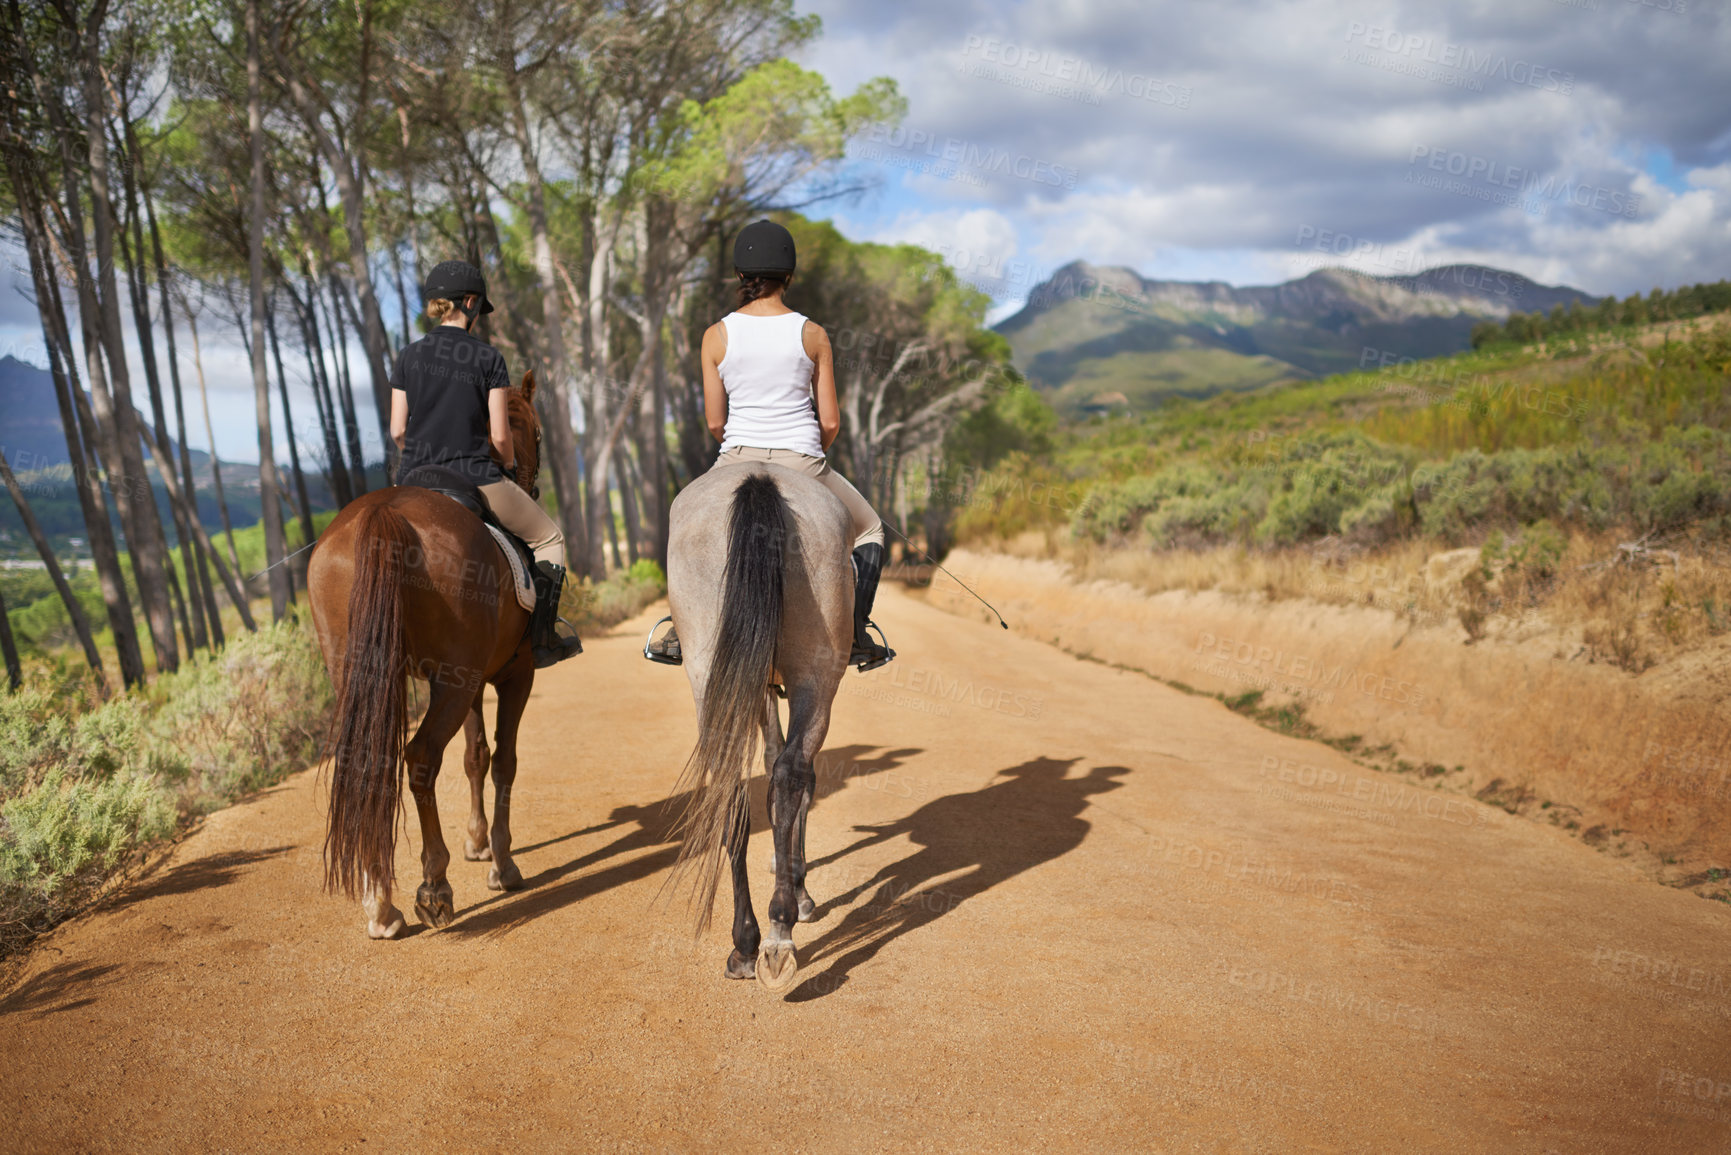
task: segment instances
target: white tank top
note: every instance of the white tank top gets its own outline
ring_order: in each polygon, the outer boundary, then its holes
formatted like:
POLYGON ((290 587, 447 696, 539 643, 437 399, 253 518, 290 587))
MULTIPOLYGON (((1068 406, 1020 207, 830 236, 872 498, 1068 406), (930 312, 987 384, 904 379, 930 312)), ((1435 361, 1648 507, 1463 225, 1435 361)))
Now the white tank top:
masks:
POLYGON ((721 450, 742 447, 789 450, 814 457, 825 456, 812 391, 814 364, 803 348, 804 315, 795 312, 767 317, 734 312, 721 319, 727 335, 727 350, 717 369, 728 396, 728 410, 721 450))

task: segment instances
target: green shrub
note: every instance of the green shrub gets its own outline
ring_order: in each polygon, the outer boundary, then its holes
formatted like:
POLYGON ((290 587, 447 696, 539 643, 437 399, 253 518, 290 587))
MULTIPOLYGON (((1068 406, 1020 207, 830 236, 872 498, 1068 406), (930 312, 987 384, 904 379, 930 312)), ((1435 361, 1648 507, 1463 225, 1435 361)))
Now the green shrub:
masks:
POLYGON ((70 767, 56 767, 32 790, 5 803, 0 811, 5 823, 5 836, 0 839, 0 892, 17 891, 47 899, 70 882, 93 872, 108 872, 135 846, 165 837, 175 828, 178 815, 172 794, 151 774, 128 770, 109 777, 77 778, 70 767))
POLYGON ((1287 545, 1341 531, 1343 518, 1405 472, 1402 454, 1354 432, 1313 432, 1273 442, 1234 442, 1203 461, 1187 460, 1155 473, 1099 486, 1071 522, 1074 535, 1106 543, 1140 529, 1155 547, 1213 544, 1245 539, 1266 545, 1287 545))
POLYGON ((566 587, 576 595, 566 603, 562 612, 580 631, 605 629, 634 616, 666 593, 666 578, 660 566, 651 559, 640 559, 628 569, 597 583, 573 583, 566 587))
POLYGON ((1374 547, 1383 545, 1395 539, 1407 524, 1406 509, 1408 487, 1402 483, 1376 490, 1364 501, 1340 514, 1339 531, 1356 543, 1374 547))
POLYGON ((1508 451, 1492 455, 1469 449, 1445 462, 1424 465, 1414 472, 1414 490, 1424 533, 1458 541, 1481 527, 1512 527, 1548 520, 1597 531, 1619 525, 1664 530, 1731 513, 1731 434, 1698 426, 1687 429, 1668 429, 1657 441, 1508 451))
POLYGON ((69 914, 103 886, 133 851, 170 834, 184 817, 216 808, 318 760, 333 698, 311 630, 291 620, 235 637, 219 654, 200 653, 175 672, 99 705, 79 681, 41 674, 19 692, 0 699, 0 955, 69 914))
POLYGON ((180 785, 183 805, 190 812, 207 812, 317 761, 334 700, 312 630, 284 621, 234 639, 217 655, 202 654, 170 678, 159 679, 151 688, 160 705, 151 723, 152 744, 146 756, 150 770, 180 785))

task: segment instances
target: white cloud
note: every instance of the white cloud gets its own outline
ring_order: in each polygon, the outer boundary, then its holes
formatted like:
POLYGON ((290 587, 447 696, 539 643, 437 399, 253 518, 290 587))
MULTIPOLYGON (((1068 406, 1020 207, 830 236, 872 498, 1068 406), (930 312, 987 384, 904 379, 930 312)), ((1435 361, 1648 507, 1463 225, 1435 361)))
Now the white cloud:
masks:
POLYGON ((1375 8, 1335 0, 1229 0, 1205 5, 1139 0, 1029 0, 1007 5, 970 0, 939 6, 892 0, 813 0, 827 31, 807 60, 846 89, 875 74, 892 74, 910 100, 907 124, 931 137, 1028 155, 1076 172, 1072 188, 994 177, 983 185, 925 177, 904 179, 877 218, 855 216, 868 233, 901 228, 903 219, 960 220, 971 203, 1008 223, 974 239, 1052 266, 1074 258, 1136 267, 1146 275, 1245 282, 1315 265, 1299 240, 1325 233, 1352 237, 1350 264, 1366 265, 1363 247, 1421 249, 1435 263, 1468 258, 1604 294, 1725 276, 1731 164, 1731 23, 1705 5, 1682 16, 1650 6, 1602 0, 1597 10, 1561 4, 1492 5, 1471 0, 1395 0, 1375 8), (1687 191, 1668 191, 1637 168, 1656 149, 1673 156, 1687 191), (1532 192, 1543 187, 1587 188, 1586 206, 1532 192), (1608 209, 1636 195, 1641 205, 1632 217, 1608 209))
POLYGON ((967 264, 967 254, 990 254, 1012 258, 1016 251, 1016 229, 1004 215, 993 209, 949 210, 931 213, 904 213, 869 239, 883 243, 916 243, 952 257, 952 264, 967 264))

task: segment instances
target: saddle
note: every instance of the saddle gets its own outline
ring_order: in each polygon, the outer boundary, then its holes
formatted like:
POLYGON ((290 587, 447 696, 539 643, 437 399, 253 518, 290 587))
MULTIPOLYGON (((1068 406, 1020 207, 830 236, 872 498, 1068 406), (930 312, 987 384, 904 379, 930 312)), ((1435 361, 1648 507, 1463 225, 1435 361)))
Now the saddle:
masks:
POLYGON ((533 583, 529 576, 535 573, 533 557, 524 541, 500 523, 480 495, 478 486, 464 474, 445 466, 434 464, 420 464, 399 476, 396 484, 400 487, 416 487, 439 493, 457 502, 482 520, 502 547, 506 547, 507 561, 511 560, 520 603, 526 609, 533 609, 533 583))

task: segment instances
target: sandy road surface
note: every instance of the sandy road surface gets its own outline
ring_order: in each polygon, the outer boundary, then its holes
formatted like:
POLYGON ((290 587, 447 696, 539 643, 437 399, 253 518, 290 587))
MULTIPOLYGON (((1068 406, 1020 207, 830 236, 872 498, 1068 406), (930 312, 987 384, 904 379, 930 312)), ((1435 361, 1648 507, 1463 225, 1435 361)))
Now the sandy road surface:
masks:
MULTIPOLYGON (((1359 769, 1326 748, 1270 734, 1217 705, 949 615, 891 589, 879 605, 902 660, 869 676, 849 675, 826 748, 809 836, 820 921, 797 930, 804 981, 784 998, 721 977, 727 921, 694 945, 684 910, 651 907, 672 855, 658 808, 694 735, 682 674, 641 661, 635 622, 539 680, 525 725, 515 834, 529 890, 502 898, 484 890, 485 863, 452 864, 460 921, 392 944, 367 941, 358 908, 317 891, 321 799, 312 773, 212 819, 117 905, 54 934, 0 1005, 0 1147, 9 1150, 682 1150, 1097 1149, 1148 1151, 1731 1151, 1731 911, 1640 878, 1624 865, 1545 828, 1359 769)), ((464 782, 454 744, 439 786, 448 839, 459 838, 464 782)), ((767 835, 753 835, 760 914, 767 897, 767 835)), ((415 836, 401 849, 400 872, 418 875, 415 836)))

